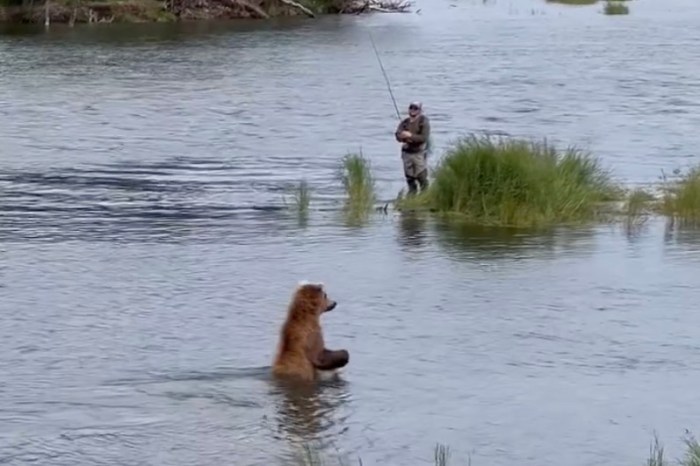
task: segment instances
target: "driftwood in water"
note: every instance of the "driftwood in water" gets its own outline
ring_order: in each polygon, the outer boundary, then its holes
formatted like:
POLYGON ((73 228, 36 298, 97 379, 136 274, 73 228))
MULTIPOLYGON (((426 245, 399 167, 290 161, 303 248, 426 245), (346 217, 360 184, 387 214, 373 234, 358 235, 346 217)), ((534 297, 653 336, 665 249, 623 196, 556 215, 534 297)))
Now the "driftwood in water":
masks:
POLYGON ((263 19, 268 19, 270 18, 269 14, 265 12, 262 8, 246 0, 218 0, 219 5, 226 7, 233 11, 244 11, 248 15, 254 18, 263 19))
POLYGON ((270 17, 263 9, 258 6, 251 3, 245 0, 230 0, 230 3, 232 3, 240 5, 258 17, 262 19, 269 19, 270 17))
POLYGON ((342 2, 344 4, 340 9, 339 13, 344 14, 359 14, 373 12, 391 13, 400 12, 408 12, 413 2, 406 0, 350 0, 352 1, 342 2))
POLYGON ((311 10, 297 2, 293 0, 279 0, 283 3, 300 11, 306 15, 313 18, 315 15, 311 10))

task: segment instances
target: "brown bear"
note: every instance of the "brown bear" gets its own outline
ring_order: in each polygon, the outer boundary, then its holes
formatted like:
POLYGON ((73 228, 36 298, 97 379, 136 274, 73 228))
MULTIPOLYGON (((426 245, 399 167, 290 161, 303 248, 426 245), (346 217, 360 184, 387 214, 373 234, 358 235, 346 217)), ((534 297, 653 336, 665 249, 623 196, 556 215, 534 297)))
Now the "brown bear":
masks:
POLYGON ((273 374, 277 376, 291 377, 304 381, 313 381, 323 377, 323 371, 333 371, 346 365, 349 361, 349 353, 345 350, 329 350, 325 348, 320 321, 321 314, 333 310, 338 303, 329 299, 325 290, 323 284, 313 284, 302 282, 296 290, 289 305, 286 319, 281 329, 279 345, 272 369, 273 374))

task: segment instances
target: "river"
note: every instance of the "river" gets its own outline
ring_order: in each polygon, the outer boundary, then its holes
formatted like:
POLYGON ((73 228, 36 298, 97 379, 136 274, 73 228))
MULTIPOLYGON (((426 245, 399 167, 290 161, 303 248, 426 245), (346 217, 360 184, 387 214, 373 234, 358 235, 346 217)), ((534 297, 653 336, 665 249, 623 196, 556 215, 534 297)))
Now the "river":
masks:
POLYGON ((368 36, 371 29, 402 111, 410 100, 421 99, 432 122, 437 155, 457 136, 476 130, 547 139, 590 149, 627 185, 654 183, 661 174, 698 161, 700 6, 695 0, 633 0, 627 16, 603 16, 601 6, 569 7, 536 0, 419 2, 420 13, 299 19, 260 23, 109 25, 4 31, 0 44, 0 465, 283 465, 301 442, 312 442, 326 452, 361 456, 365 465, 430 465, 436 441, 450 445, 454 464, 495 465, 642 465, 656 430, 672 458, 681 456, 684 429, 698 430, 699 372, 700 231, 670 227, 658 218, 633 231, 611 225, 535 232, 450 226, 423 216, 376 212, 365 225, 348 224, 337 209, 343 192, 335 174, 342 154, 360 149, 371 159, 381 199, 392 199, 403 186, 399 155, 392 135, 397 119, 368 36), (304 394, 281 389, 268 376, 280 324, 296 282, 306 279, 322 281, 340 305, 323 319, 328 346, 349 349, 352 358, 340 382, 304 394), (314 194, 307 221, 285 208, 284 199, 299 180, 308 179, 314 194))

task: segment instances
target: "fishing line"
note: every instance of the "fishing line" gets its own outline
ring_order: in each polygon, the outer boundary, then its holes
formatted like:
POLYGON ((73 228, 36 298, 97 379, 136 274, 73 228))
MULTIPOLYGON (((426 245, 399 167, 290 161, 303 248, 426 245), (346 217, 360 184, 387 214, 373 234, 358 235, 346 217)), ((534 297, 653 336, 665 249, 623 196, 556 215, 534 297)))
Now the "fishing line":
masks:
MULTIPOLYGON (((391 98, 396 111, 397 119, 401 122, 401 117, 399 109, 391 87, 390 81, 384 67, 382 62, 370 29, 368 29, 368 33, 376 57, 383 75, 391 98)), ((426 153, 428 154, 432 153, 433 142, 432 139, 432 134, 426 142, 426 153)))
POLYGON ((377 49, 372 35, 371 30, 368 29, 369 36, 377 59, 383 75, 390 95, 397 114, 397 119, 401 120, 400 112, 392 91, 391 85, 388 77, 385 70, 377 49))

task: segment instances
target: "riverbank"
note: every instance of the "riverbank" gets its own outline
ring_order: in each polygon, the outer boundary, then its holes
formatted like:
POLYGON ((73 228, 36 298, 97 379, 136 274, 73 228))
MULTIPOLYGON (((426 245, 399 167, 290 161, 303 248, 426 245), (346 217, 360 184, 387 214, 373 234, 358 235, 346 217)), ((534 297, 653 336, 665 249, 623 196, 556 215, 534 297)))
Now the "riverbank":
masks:
POLYGON ((98 1, 76 0, 48 0, 41 2, 11 0, 0 4, 0 22, 9 23, 42 23, 48 25, 56 23, 73 25, 77 23, 116 23, 159 22, 238 19, 268 19, 276 17, 301 16, 313 17, 331 14, 364 14, 374 12, 409 12, 411 2, 400 0, 205 0, 132 0, 98 1))

